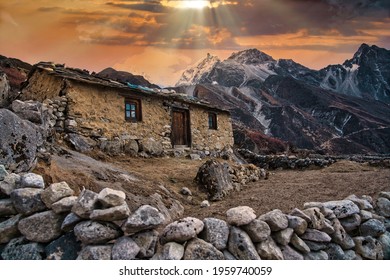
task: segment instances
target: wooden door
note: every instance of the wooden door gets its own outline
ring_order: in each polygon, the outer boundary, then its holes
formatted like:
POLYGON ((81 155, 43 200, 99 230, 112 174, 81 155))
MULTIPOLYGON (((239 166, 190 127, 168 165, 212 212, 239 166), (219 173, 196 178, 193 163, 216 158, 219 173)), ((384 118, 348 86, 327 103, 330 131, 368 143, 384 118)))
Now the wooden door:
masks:
POLYGON ((173 146, 178 145, 184 145, 189 146, 190 144, 190 140, 189 119, 189 112, 186 110, 174 109, 172 113, 172 142, 173 146))

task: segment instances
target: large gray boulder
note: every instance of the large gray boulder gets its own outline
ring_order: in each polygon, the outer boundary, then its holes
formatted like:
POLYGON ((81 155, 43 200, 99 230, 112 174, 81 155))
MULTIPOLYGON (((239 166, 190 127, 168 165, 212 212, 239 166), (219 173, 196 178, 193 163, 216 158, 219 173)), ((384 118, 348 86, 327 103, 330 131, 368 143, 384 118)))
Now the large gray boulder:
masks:
POLYGON ((311 251, 307 244, 299 237, 298 236, 298 235, 294 233, 291 238, 290 243, 292 246, 300 252, 303 253, 309 253, 311 251))
POLYGON ((328 259, 331 260, 345 260, 346 258, 344 250, 342 249, 340 245, 334 243, 330 243, 328 246, 327 250, 326 248, 326 252, 328 255, 328 259))
POLYGON ((382 245, 383 257, 384 260, 390 260, 390 232, 386 231, 385 233, 381 235, 378 239, 381 245, 382 245))
POLYGON ((56 202, 51 205, 51 209, 57 214, 66 212, 70 212, 76 202, 78 198, 77 196, 67 196, 69 197, 65 197, 56 202))
POLYGON ((116 221, 123 220, 129 217, 130 213, 130 210, 126 203, 122 205, 113 207, 105 209, 97 209, 93 210, 90 216, 91 221, 92 220, 109 221, 116 221))
POLYGON ((302 238, 300 239, 316 242, 329 242, 331 241, 331 237, 326 233, 315 229, 307 229, 305 233, 299 237, 302 238))
POLYGON ((359 207, 354 203, 350 200, 342 200, 338 201, 331 201, 323 203, 323 206, 333 211, 337 218, 342 219, 340 218, 345 218, 359 213, 360 211, 359 207))
POLYGON ((376 204, 376 210, 379 215, 386 217, 390 217, 390 200, 384 197, 379 197, 376 204))
POLYGON ((37 212, 45 210, 47 206, 43 202, 41 198, 42 189, 32 188, 26 188, 22 189, 17 189, 11 192, 11 199, 13 202, 15 209, 20 213, 24 215, 30 215, 37 212))
POLYGON ((359 227, 361 223, 361 216, 357 214, 354 214, 350 216, 339 220, 342 225, 347 232, 352 232, 359 228, 359 227))
POLYGON ((14 100, 12 103, 11 107, 13 112, 19 116, 21 118, 30 121, 34 123, 41 124, 42 122, 42 103, 41 103, 37 101, 30 100, 28 101, 14 100))
POLYGON ((228 244, 228 249, 231 254, 236 258, 240 260, 259 260, 261 259, 252 241, 247 233, 241 229, 237 227, 232 227, 230 233, 228 244))
MULTIPOLYGON (((73 213, 69 213, 65 218, 61 226, 61 230, 65 232, 67 232, 72 231, 75 226, 76 225, 83 220, 82 219, 82 218, 73 213)), ((53 211, 55 212, 54 209, 53 211)))
POLYGON ((257 219, 259 219, 267 223, 272 231, 279 231, 287 228, 289 223, 287 217, 281 210, 277 209, 276 209, 262 215, 257 219))
POLYGON ((139 246, 138 245, 132 238, 125 236, 123 236, 116 241, 112 249, 112 259, 115 260, 134 260, 138 254, 140 250, 139 246))
POLYGON ((330 236, 332 237, 332 241, 339 245, 345 250, 352 249, 355 245, 355 244, 352 238, 345 230, 338 219, 334 219, 332 222, 333 228, 334 226, 335 232, 330 236))
POLYGON ((208 195, 208 199, 212 201, 216 201, 221 200, 226 196, 234 189, 231 178, 229 172, 229 167, 227 163, 221 163, 216 160, 209 160, 202 165, 199 169, 195 179, 201 187, 208 195))
POLYGON ((308 226, 308 224, 305 219, 302 218, 297 216, 287 215, 288 221, 288 227, 294 229, 294 232, 298 235, 299 235, 303 234, 306 230, 308 226))
POLYGON ((85 137, 81 135, 74 133, 69 133, 67 136, 66 140, 68 141, 75 150, 84 153, 90 151, 96 146, 96 142, 90 138, 85 137))
POLYGON ((165 244, 164 245, 158 253, 153 256, 152 260, 180 260, 183 258, 184 252, 184 246, 175 242, 169 242, 165 244))
POLYGON ((384 256, 383 255, 383 251, 382 244, 376 239, 370 236, 364 237, 360 236, 353 238, 353 239, 356 245, 355 249, 356 253, 360 254, 363 257, 367 259, 374 260, 382 260, 384 256))
POLYGON ((157 246, 159 233, 157 231, 153 230, 147 230, 149 231, 145 231, 137 233, 131 236, 131 237, 138 246, 140 250, 137 256, 137 258, 141 258, 142 259, 146 258, 150 258, 155 254, 156 246, 157 246))
POLYGON ((163 244, 173 241, 173 242, 182 243, 191 239, 195 237, 203 230, 204 226, 203 222, 197 218, 187 217, 174 222, 165 227, 161 235, 160 242, 163 244))
POLYGON ((184 260, 223 260, 225 259, 223 253, 216 248, 211 244, 206 242, 202 239, 194 238, 188 242, 186 247, 185 250, 184 256, 184 260))
POLYGON ((267 223, 258 219, 255 219, 250 223, 242 227, 247 233, 250 237, 251 239, 254 243, 261 242, 267 240, 271 233, 271 230, 267 223))
POLYGON ((79 251, 81 250, 81 244, 77 240, 73 232, 69 232, 50 243, 45 247, 46 259, 51 260, 73 260, 77 259, 79 251))
POLYGON ((267 239, 261 242, 256 244, 256 249, 261 258, 267 260, 283 260, 284 258, 282 252, 270 235, 267 239))
POLYGON ((104 188, 104 189, 100 191, 97 198, 99 202, 104 206, 102 207, 108 208, 123 205, 125 202, 126 194, 122 191, 116 190, 109 188, 104 188))
POLYGON ((329 258, 328 254, 324 251, 319 251, 317 252, 310 252, 304 256, 304 259, 307 260, 328 260, 329 258))
POLYGON ((154 156, 160 156, 163 152, 163 145, 159 142, 152 138, 147 138, 140 141, 140 145, 139 146, 141 151, 154 156))
POLYGON ((35 242, 46 243, 51 241, 57 238, 61 235, 61 225, 64 219, 64 216, 55 214, 53 211, 44 211, 46 212, 37 213, 33 215, 23 219, 19 221, 18 227, 19 231, 29 240, 35 242))
POLYGON ((34 173, 26 173, 21 176, 20 185, 21 188, 42 188, 42 190, 45 186, 45 184, 42 176, 34 173))
POLYGON ((111 260, 112 249, 112 245, 96 245, 94 246, 87 246, 82 249, 79 254, 77 258, 77 260, 111 260))
POLYGON ((0 217, 8 217, 17 214, 17 212, 15 208, 11 199, 0 199, 0 217))
POLYGON ((140 231, 155 228, 164 223, 165 219, 162 213, 157 209, 149 205, 143 205, 138 208, 135 212, 130 215, 122 227, 125 234, 133 234, 140 231))
POLYGON ((5 175, 4 179, 1 181, 0 182, 0 193, 2 193, 8 196, 10 196, 11 192, 19 187, 20 183, 21 177, 19 174, 11 173, 12 174, 5 175))
POLYGON ((26 172, 34 168, 36 164, 37 149, 43 145, 43 139, 42 132, 39 127, 28 121, 22 119, 12 112, 5 109, 0 109, 0 129, 1 133, 0 142, 0 164, 4 165, 6 169, 12 172, 26 172))
POLYGON ((20 235, 18 228, 18 224, 22 216, 21 214, 18 214, 0 223, 0 244, 3 244, 8 242, 12 239, 20 235))
POLYGON ((5 177, 5 176, 9 175, 9 174, 5 168, 4 165, 0 165, 0 181, 3 181, 5 177))
POLYGON ((203 231, 200 233, 199 237, 203 239, 207 242, 212 244, 213 246, 219 250, 223 250, 226 248, 228 240, 229 234, 229 228, 228 224, 224 221, 219 219, 213 218, 207 218, 203 219, 204 227, 203 231))
POLYGON ((256 217, 255 211, 251 208, 247 206, 240 206, 238 207, 232 208, 226 211, 227 218, 227 222, 231 225, 236 226, 241 226, 246 225, 253 221, 256 217))
POLYGON ((48 208, 51 208, 52 204, 62 199, 63 198, 68 197, 74 195, 74 191, 70 188, 66 182, 61 182, 57 183, 52 184, 42 192, 41 197, 43 201, 48 208))
POLYGON ((113 225, 109 224, 104 224, 97 222, 88 220, 90 221, 85 221, 78 224, 74 228, 74 233, 78 240, 85 244, 103 244, 120 236, 121 232, 114 227, 113 225))
POLYGON ((42 245, 35 242, 31 243, 23 237, 19 237, 11 240, 5 247, 2 253, 1 252, 1 257, 5 260, 42 260, 42 256, 44 252, 44 248, 42 245))
POLYGON ((11 97, 10 93, 11 93, 10 89, 10 85, 6 74, 2 72, 0 72, 0 108, 8 106, 10 102, 11 97))
POLYGON ((281 246, 280 249, 283 255, 284 260, 302 260, 304 259, 303 255, 298 252, 288 245, 284 246, 281 246))
POLYGON ((92 191, 88 190, 83 190, 79 196, 78 199, 72 208, 72 212, 79 216, 80 217, 85 218, 89 218, 90 215, 95 208, 95 206, 97 202, 98 194, 92 191))
POLYGON ((386 232, 386 228, 383 222, 380 221, 376 219, 371 219, 361 224, 360 228, 360 232, 362 236, 371 236, 375 238, 380 236, 384 233, 386 232))
POLYGON ((286 229, 276 232, 273 233, 272 236, 275 241, 279 244, 284 246, 289 244, 292 236, 294 234, 294 230, 290 228, 286 228, 286 229))

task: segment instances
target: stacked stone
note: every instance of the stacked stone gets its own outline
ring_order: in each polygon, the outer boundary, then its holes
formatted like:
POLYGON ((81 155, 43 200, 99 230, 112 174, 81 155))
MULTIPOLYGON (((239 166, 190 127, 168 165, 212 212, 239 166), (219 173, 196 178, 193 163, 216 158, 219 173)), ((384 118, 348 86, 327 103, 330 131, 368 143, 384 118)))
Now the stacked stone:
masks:
POLYGON ((165 217, 155 208, 145 204, 132 213, 131 213, 125 200, 125 193, 107 188, 98 193, 83 189, 79 196, 75 196, 73 190, 64 182, 54 183, 46 188, 42 176, 32 173, 20 174, 8 173, 2 165, 0 165, 0 254, 2 259, 121 259, 150 258, 154 255, 158 239, 158 232, 153 229, 164 223, 165 217))
POLYGON ((131 213, 126 201, 125 193, 107 188, 97 193, 85 189, 77 197, 66 182, 54 183, 46 187, 42 176, 32 173, 17 174, 9 173, 0 164, 0 256, 4 259, 90 259, 95 260, 106 259, 123 260, 142 259, 165 260, 236 260, 323 260, 390 259, 390 192, 381 192, 376 202, 369 196, 359 197, 352 195, 343 200, 337 201, 305 203, 303 210, 294 209, 288 215, 277 209, 258 216, 251 207, 244 206, 236 207, 226 211, 226 221, 214 218, 199 219, 191 217, 180 219, 165 226, 160 233, 156 230, 166 222, 164 215, 152 206, 143 205, 131 213))
POLYGON ((56 97, 52 100, 45 100, 45 102, 44 103, 48 105, 50 109, 49 109, 52 116, 55 121, 54 127, 57 132, 63 132, 66 130, 70 131, 74 131, 75 127, 77 127, 77 123, 73 120, 67 119, 67 112, 66 114, 68 104, 68 100, 66 96, 59 96, 57 97, 56 97))
POLYGON ((261 168, 272 169, 270 170, 279 169, 293 169, 293 170, 297 169, 299 170, 314 167, 322 168, 330 165, 336 162, 336 159, 331 157, 311 157, 301 158, 296 156, 280 155, 259 155, 245 149, 239 149, 238 151, 248 162, 252 163, 261 168))
POLYGON ((262 178, 266 178, 266 171, 263 169, 261 169, 252 164, 247 164, 243 165, 239 165, 231 166, 229 170, 230 176, 235 187, 235 189, 239 189, 243 186, 250 182, 255 182, 261 179, 262 178))

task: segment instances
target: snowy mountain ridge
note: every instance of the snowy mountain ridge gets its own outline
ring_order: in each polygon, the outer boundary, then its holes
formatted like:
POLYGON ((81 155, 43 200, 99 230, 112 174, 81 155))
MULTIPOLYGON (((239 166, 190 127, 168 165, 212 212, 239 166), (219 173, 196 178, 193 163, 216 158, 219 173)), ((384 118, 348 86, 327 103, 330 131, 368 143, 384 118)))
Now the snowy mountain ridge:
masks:
POLYGON ((313 70, 302 65, 290 59, 280 59, 276 60, 267 54, 256 49, 250 49, 234 53, 229 57, 222 61, 215 56, 209 55, 197 65, 186 70, 176 85, 181 86, 212 83, 228 87, 234 86, 239 88, 246 86, 260 87, 270 75, 277 75, 285 77, 291 77, 300 81, 345 95, 382 101, 386 103, 390 103, 390 51, 376 46, 369 46, 366 44, 362 44, 351 60, 347 60, 342 64, 334 65, 330 65, 320 70, 313 70))

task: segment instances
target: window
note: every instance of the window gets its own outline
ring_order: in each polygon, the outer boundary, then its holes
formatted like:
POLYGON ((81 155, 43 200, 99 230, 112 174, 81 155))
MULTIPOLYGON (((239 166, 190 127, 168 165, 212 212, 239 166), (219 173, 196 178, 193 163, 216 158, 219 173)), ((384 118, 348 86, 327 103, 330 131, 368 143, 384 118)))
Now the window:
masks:
POLYGON ((127 121, 136 122, 142 121, 142 117, 141 102, 140 100, 132 99, 126 99, 125 102, 125 118, 127 121))
POLYGON ((212 129, 216 130, 217 128, 217 114, 215 113, 209 113, 208 117, 209 129, 212 129))

